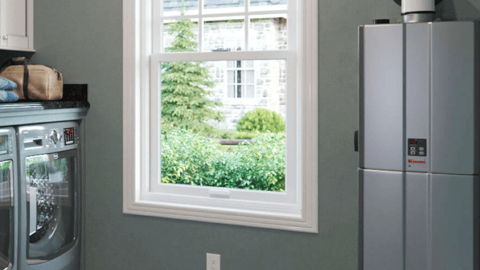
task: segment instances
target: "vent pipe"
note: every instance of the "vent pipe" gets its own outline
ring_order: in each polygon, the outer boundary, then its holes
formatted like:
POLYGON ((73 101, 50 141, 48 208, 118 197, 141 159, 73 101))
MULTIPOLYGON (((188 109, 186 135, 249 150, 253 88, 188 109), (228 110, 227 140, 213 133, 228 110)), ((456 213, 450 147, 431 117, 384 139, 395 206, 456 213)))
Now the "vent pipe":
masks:
POLYGON ((402 15, 405 15, 415 13, 431 13, 431 14, 435 13, 435 5, 434 0, 403 0, 401 5, 402 15))
POLYGON ((401 5, 401 9, 404 23, 408 23, 427 22, 433 21, 435 12, 435 5, 442 1, 440 0, 394 0, 397 4, 401 5))

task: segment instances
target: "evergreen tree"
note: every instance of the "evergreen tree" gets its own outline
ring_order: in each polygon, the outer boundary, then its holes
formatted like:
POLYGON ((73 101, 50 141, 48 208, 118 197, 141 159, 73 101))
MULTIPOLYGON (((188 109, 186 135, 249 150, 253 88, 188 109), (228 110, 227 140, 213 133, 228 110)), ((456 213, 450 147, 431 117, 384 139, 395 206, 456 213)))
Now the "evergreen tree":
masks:
MULTIPOLYGON (((208 96, 213 92, 205 89, 214 88, 214 84, 209 77, 209 70, 202 65, 202 62, 167 62, 162 65, 162 92, 161 97, 162 115, 161 119, 163 132, 167 132, 173 129, 182 128, 202 133, 214 128, 205 122, 212 119, 221 121, 223 118, 221 112, 215 110, 214 108, 223 104, 209 99, 208 96)), ((169 34, 176 36, 171 47, 166 48, 166 52, 194 52, 197 48, 196 35, 192 32, 192 28, 195 24, 189 19, 179 19, 170 25, 169 34)), ((183 4, 182 11, 182 15, 184 15, 185 7, 183 4)))

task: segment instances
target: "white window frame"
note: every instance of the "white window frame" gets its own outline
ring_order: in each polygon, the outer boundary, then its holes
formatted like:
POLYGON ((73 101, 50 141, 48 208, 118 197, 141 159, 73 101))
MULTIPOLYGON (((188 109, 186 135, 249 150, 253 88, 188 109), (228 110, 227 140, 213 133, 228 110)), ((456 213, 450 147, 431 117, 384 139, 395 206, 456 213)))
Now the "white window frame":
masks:
MULTIPOLYGON (((222 53, 184 53, 182 57, 177 53, 173 55, 165 54, 152 54, 160 50, 152 45, 159 44, 162 34, 151 36, 156 22, 151 10, 152 4, 158 3, 162 0, 123 0, 123 196, 123 213, 210 222, 318 233, 318 53, 318 1, 297 0, 298 14, 288 14, 289 18, 298 17, 296 28, 288 31, 296 31, 302 38, 298 39, 296 45, 289 42, 289 51, 249 51, 222 53), (191 187, 198 193, 207 192, 207 197, 188 196, 159 191, 159 177, 160 173, 159 140, 155 140, 160 134, 159 92, 151 86, 159 85, 160 76, 150 74, 159 74, 159 62, 165 61, 250 60, 253 59, 286 59, 287 69, 293 63, 295 72, 288 72, 287 83, 293 83, 295 88, 300 90, 287 97, 288 103, 294 105, 295 113, 287 113, 287 139, 287 193, 243 190, 206 187, 191 187), (270 197, 266 201, 256 202, 257 197, 270 197), (289 187, 288 183, 293 177, 295 185, 289 187), (240 194, 240 199, 235 199, 236 194, 240 194), (256 192, 253 197, 250 192, 256 192), (248 196, 252 200, 245 200, 248 196), (295 50, 291 46, 297 46, 295 50)), ((170 185, 169 188, 177 189, 184 185, 170 185)), ((245 36, 248 37, 248 25, 245 36)))

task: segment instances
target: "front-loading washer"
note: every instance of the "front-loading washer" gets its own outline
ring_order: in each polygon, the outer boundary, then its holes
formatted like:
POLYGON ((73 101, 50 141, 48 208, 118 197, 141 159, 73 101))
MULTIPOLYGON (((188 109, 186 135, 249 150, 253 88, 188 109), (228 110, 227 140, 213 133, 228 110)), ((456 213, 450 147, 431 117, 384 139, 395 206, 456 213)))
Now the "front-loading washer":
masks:
POLYGON ((80 145, 78 122, 60 122, 18 127, 19 165, 20 216, 19 253, 19 270, 75 270, 80 268, 81 194, 80 145))

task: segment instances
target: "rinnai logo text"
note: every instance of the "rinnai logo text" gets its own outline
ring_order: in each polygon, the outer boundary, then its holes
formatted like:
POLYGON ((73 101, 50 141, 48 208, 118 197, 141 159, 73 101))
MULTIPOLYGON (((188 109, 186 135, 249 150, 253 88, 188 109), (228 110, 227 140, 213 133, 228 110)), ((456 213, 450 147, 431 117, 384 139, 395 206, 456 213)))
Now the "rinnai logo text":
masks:
POLYGON ((408 159, 408 163, 412 163, 425 164, 426 162, 426 160, 418 160, 408 159))

